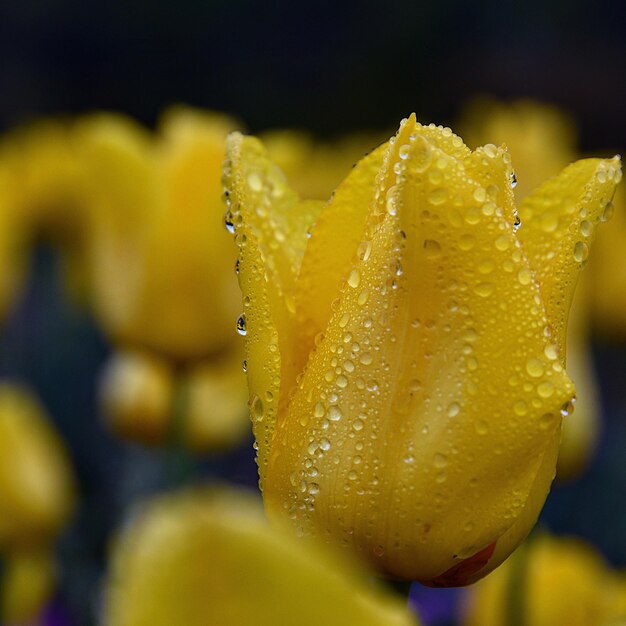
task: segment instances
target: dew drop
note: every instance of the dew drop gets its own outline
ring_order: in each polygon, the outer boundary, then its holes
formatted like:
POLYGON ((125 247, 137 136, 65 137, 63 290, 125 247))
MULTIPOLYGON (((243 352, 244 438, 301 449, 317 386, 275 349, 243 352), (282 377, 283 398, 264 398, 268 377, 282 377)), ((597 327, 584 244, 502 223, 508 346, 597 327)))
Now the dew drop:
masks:
POLYGON ((347 283, 353 288, 357 288, 359 286, 360 282, 360 274, 359 270, 355 268, 350 272, 347 283))
POLYGON ((434 458, 434 466, 441 469, 446 467, 448 463, 448 460, 446 456, 442 454, 438 453, 437 453, 434 458))
POLYGON ((246 327, 246 318, 245 313, 242 313, 238 318, 236 324, 236 329, 239 334, 243 336, 245 336, 247 332, 246 327))
POLYGON ((495 247, 500 251, 506 251, 509 247, 510 245, 510 241, 508 236, 504 235, 500 235, 495 241, 495 247))
POLYGON ((260 397, 254 396, 251 404, 251 408, 252 418, 256 421, 262 421, 264 416, 264 406, 262 401, 260 397))
POLYGON ((589 252, 589 248, 587 244, 581 241, 575 243, 573 255, 576 262, 583 262, 587 259, 589 252))
POLYGON ((475 189, 473 193, 473 197, 475 201, 482 204, 486 199, 486 192, 484 188, 483 187, 479 187, 475 189))
POLYGON ((518 273, 518 279, 519 283, 525 286, 531 283, 532 279, 532 271, 528 268, 522 268, 518 273))
POLYGON ((441 187, 433 189, 428 196, 428 201, 435 206, 440 205, 445 202, 448 196, 448 191, 444 188, 441 187))
POLYGON ((537 391, 540 397, 544 398, 548 398, 552 396, 554 392, 554 386, 552 382, 548 381, 544 381, 537 386, 537 391))
POLYGON ((230 234, 234 234, 235 230, 235 229, 232 212, 231 212, 229 208, 225 213, 224 216, 224 225, 226 229, 230 234))
POLYGON ((254 171, 249 174, 247 178, 247 182, 249 187, 252 191, 257 192, 261 191, 263 187, 263 183, 261 178, 258 172, 254 171))
POLYGON ((484 282, 480 283, 474 287, 474 293, 479 296, 484 298, 488 297, 493 293, 494 287, 492 283, 484 282))
POLYGON ((335 421, 335 422, 340 420, 342 416, 342 413, 339 407, 335 406, 331 406, 328 411, 328 419, 331 421, 335 421))
POLYGON ((526 370, 531 377, 538 378, 544 374, 544 364, 540 359, 536 358, 531 358, 527 360, 526 366, 526 370))
POLYGON ((460 407, 459 403, 455 402, 454 402, 449 405, 448 410, 448 416, 450 417, 454 417, 458 415, 460 411, 460 407))

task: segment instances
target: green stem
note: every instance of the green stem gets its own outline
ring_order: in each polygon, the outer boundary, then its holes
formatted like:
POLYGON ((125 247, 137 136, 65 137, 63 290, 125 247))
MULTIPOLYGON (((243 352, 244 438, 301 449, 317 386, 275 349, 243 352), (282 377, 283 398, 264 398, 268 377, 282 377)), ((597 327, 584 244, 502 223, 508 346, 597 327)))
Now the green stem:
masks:
POLYGON ((169 422, 168 445, 166 452, 166 468, 169 487, 176 488, 188 483, 194 473, 195 465, 194 460, 187 450, 184 443, 184 431, 189 402, 189 390, 187 382, 181 371, 175 373, 175 383, 169 422))

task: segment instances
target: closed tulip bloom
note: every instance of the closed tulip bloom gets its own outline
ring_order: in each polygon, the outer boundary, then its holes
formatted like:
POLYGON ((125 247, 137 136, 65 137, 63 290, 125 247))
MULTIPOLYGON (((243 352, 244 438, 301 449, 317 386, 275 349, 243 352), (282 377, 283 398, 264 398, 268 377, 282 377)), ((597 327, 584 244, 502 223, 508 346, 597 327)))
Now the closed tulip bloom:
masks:
POLYGON ((79 199, 79 166, 73 144, 73 124, 63 120, 45 119, 13 130, 0 138, 0 176, 4 203, 12 214, 15 224, 32 244, 43 239, 58 251, 65 284, 73 295, 82 297, 86 296, 88 279, 85 261, 86 217, 79 199))
POLYGON ((511 553, 533 527, 554 476, 562 414, 568 412, 575 390, 563 367, 568 308, 590 240, 583 241, 578 226, 583 218, 595 226, 613 193, 619 162, 594 159, 577 162, 540 187, 520 205, 521 231, 511 189, 512 169, 507 150, 490 145, 471 151, 448 129, 418 124, 413 116, 403 122, 396 136, 358 163, 327 204, 300 201, 256 139, 235 134, 229 139, 224 179, 240 252, 240 283, 243 293, 251 410, 257 443, 260 479, 267 511, 273 519, 287 518, 298 535, 319 537, 361 554, 388 576, 440 585, 466 585, 492 570, 511 553), (543 229, 547 216, 556 227, 543 229))
POLYGON ((256 624, 260 626, 319 625, 418 626, 405 604, 363 576, 352 564, 326 552, 323 546, 307 545, 270 528, 257 499, 248 493, 223 490, 191 491, 162 497, 146 506, 123 531, 116 543, 109 573, 103 620, 104 626, 206 626, 210 625, 233 626, 256 624))
POLYGON ((158 137, 154 137, 132 121, 117 115, 97 115, 82 120, 76 131, 76 143, 84 173, 83 200, 92 219, 90 246, 94 307, 98 318, 107 332, 117 343, 152 351, 172 361, 185 362, 211 357, 232 347, 236 339, 231 323, 240 299, 232 269, 235 261, 235 248, 219 222, 223 213, 220 181, 225 137, 234 124, 229 118, 178 108, 165 115, 158 137))
POLYGON ((169 428, 169 419, 173 401, 174 391, 173 372, 167 361, 151 354, 131 351, 122 351, 113 355, 107 363, 100 379, 99 389, 100 401, 107 426, 118 435, 147 444, 161 444, 167 439, 169 428))
POLYGON ((523 626, 606 626, 614 619, 622 617, 617 596, 616 576, 591 547, 576 539, 542 536, 528 542, 494 573, 468 590, 469 596, 463 626, 509 626, 513 623, 523 626))
POLYGON ((68 520, 74 506, 75 488, 73 476, 65 447, 47 419, 42 407, 26 390, 3 383, 0 387, 0 550, 22 545, 41 544, 53 538, 68 520))

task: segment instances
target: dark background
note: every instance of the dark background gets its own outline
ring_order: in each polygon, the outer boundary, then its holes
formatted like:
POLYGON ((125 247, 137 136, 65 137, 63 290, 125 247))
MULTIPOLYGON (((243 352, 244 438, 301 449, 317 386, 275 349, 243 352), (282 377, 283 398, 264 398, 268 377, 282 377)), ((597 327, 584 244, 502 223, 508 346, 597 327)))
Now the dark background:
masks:
MULTIPOLYGON (((268 127, 304 127, 325 138, 364 128, 392 128, 412 110, 421 121, 452 125, 465 100, 482 92, 506 99, 530 97, 552 102, 571 112, 579 123, 583 151, 623 152, 626 141, 626 3, 559 1, 420 2, 380 1, 301 3, 179 0, 171 3, 138 0, 121 3, 24 0, 0 3, 0 131, 48 114, 75 114, 97 109, 119 109, 152 126, 164 106, 176 102, 227 111, 239 117, 253 133, 268 127)), ((142 450, 113 440, 99 424, 94 382, 110 349, 87 315, 62 296, 53 255, 44 246, 37 252, 33 284, 0 339, 0 375, 25 380, 36 388, 68 443, 81 481, 82 508, 59 549, 67 570, 55 608, 66 624, 92 624, 99 602, 99 585, 110 534, 133 498, 164 486, 160 452, 142 450)), ((579 483, 553 489, 541 521, 558 532, 579 534, 595 543, 613 563, 626 566, 626 453, 625 347, 595 343, 594 353, 600 375, 605 429, 599 456, 579 483)), ((250 442, 241 449, 203 463, 198 473, 255 484, 250 442)), ((419 602, 455 603, 449 591, 421 593, 419 602)), ((449 623, 446 614, 433 609, 431 625, 449 623)))
POLYGON ((552 101, 571 111, 581 123, 584 149, 620 147, 626 135, 626 9, 623 2, 528 0, 524 2, 443 0, 436 2, 390 0, 295 2, 255 2, 251 0, 198 0, 113 2, 25 0, 2 3, 0 10, 0 123, 4 128, 33 115, 63 112, 77 113, 96 108, 118 109, 152 124, 162 107, 174 101, 226 110, 240 116, 253 131, 272 126, 303 126, 325 135, 368 127, 387 128, 414 110, 424 122, 451 123, 464 99, 481 91, 505 98, 534 97, 552 101))

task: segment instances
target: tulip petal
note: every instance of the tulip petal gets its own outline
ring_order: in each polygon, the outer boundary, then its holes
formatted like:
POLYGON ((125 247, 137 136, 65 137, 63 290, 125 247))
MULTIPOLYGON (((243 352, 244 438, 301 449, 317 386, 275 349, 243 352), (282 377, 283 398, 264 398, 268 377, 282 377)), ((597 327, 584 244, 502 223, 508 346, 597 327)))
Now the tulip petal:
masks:
POLYGON ((392 176, 379 176, 377 197, 368 218, 363 247, 354 262, 322 340, 312 356, 289 403, 287 416, 277 424, 265 491, 267 509, 274 517, 287 513, 298 533, 327 536, 362 553, 391 576, 429 581, 489 547, 519 519, 538 479, 551 482, 555 467, 545 467, 544 459, 559 435, 560 409, 573 396, 573 387, 560 364, 545 352, 551 341, 541 296, 514 231, 514 216, 492 183, 503 179, 511 164, 504 149, 485 147, 476 157, 453 143, 454 136, 443 129, 425 127, 408 120, 389 149, 392 176), (492 172, 480 175, 480 184, 467 175, 471 170, 492 172))
MULTIPOLYGON (((337 294, 337 290, 342 279, 347 275, 356 250, 362 238, 366 220, 375 192, 375 176, 382 166, 384 157, 388 149, 388 144, 384 144, 359 161, 347 177, 337 189, 316 222, 304 255, 297 285, 296 303, 298 310, 298 342, 296 351, 304 360, 311 349, 316 335, 325 329, 331 314, 331 305, 337 294)), ((300 371, 305 362, 298 362, 297 366, 300 371)))
POLYGON ((170 626, 174 624, 236 626, 252 624, 279 626, 297 624, 303 626, 358 624, 375 626, 417 626, 405 604, 387 593, 381 586, 367 582, 351 564, 327 552, 324 546, 309 545, 270 527, 256 498, 243 492, 215 490, 211 491, 193 491, 161 498, 147 507, 123 533, 116 547, 105 605, 104 624, 111 626, 170 626))
POLYGON ((56 534, 67 521, 74 507, 75 489, 73 477, 64 445, 46 418, 42 408, 26 390, 3 383, 0 387, 0 551, 10 545, 23 545, 48 539, 56 534))
POLYGON ((300 202, 296 193, 288 187, 281 172, 269 159, 262 145, 257 139, 234 133, 228 137, 224 175, 228 207, 225 219, 234 226, 239 252, 239 282, 244 298, 244 312, 241 318, 241 332, 246 333, 246 355, 251 416, 257 447, 257 458, 261 488, 264 481, 269 450, 272 440, 279 403, 286 403, 286 393, 294 383, 296 371, 292 361, 295 330, 295 285, 307 240, 307 232, 321 210, 323 203, 310 201, 300 202))
POLYGON ((546 304, 548 320, 552 328, 563 362, 565 358, 565 341, 569 311, 580 270, 586 265, 590 247, 597 224, 602 221, 621 175, 619 156, 611 160, 591 159, 580 160, 568 166, 557 176, 547 181, 521 202, 519 212, 522 223, 519 234, 537 281, 540 285, 543 300, 546 304))

